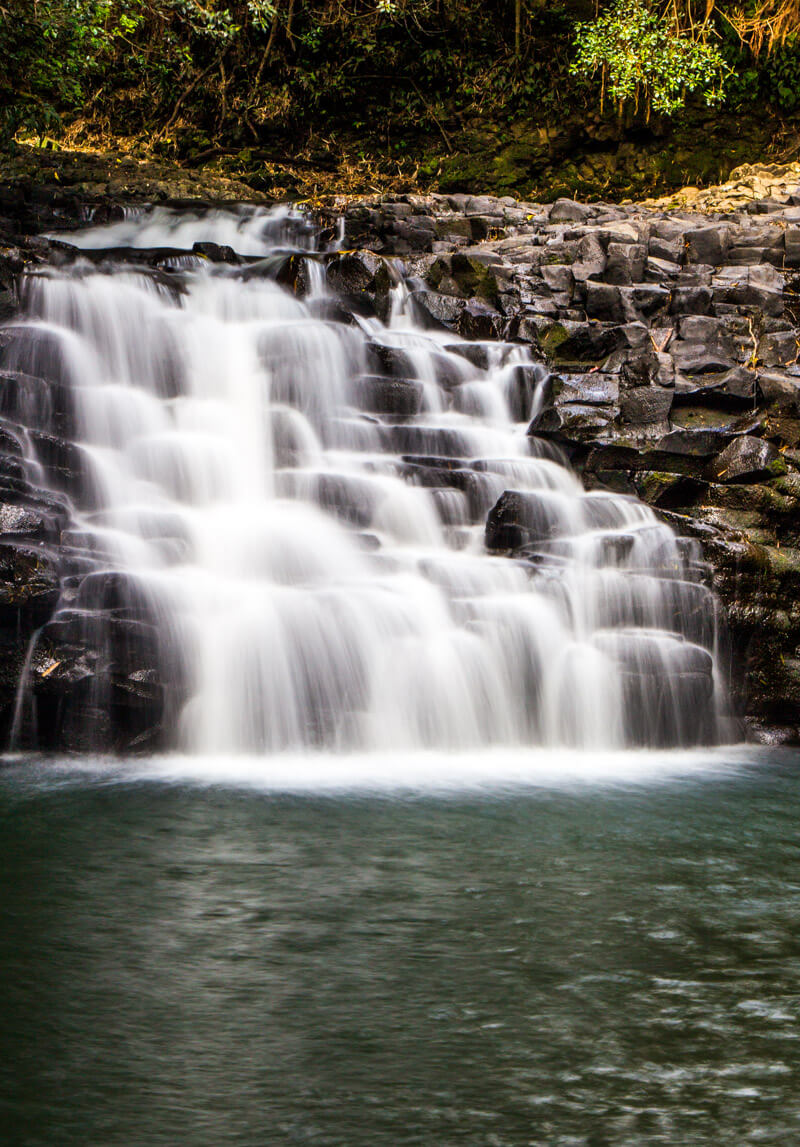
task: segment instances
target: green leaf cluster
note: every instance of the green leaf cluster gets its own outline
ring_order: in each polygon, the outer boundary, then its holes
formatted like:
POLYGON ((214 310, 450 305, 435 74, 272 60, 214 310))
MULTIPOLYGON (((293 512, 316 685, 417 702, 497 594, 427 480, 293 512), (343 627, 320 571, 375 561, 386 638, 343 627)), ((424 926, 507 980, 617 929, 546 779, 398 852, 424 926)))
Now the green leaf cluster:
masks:
POLYGON ((697 92, 710 106, 722 102, 731 70, 717 45, 679 32, 669 14, 654 12, 644 0, 614 0, 613 5, 594 21, 578 24, 575 42, 575 56, 569 68, 574 76, 595 77, 600 73, 601 105, 606 94, 620 107, 632 104, 637 110, 643 105, 649 118, 650 110, 670 116, 683 106, 688 93, 697 92))

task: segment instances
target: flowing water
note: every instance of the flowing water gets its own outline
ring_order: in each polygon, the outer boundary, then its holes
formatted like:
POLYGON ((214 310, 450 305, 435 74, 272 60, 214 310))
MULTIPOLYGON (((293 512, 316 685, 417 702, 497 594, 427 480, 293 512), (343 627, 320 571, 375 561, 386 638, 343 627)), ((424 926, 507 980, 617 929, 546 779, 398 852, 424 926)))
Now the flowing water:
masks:
MULTIPOLYGON (((332 291, 330 269, 344 266, 334 253, 316 252, 315 228, 289 211, 190 215, 158 212, 70 236, 88 258, 25 276, 22 319, 6 330, 3 366, 25 381, 46 380, 77 450, 74 526, 63 536, 70 567, 58 615, 40 641, 68 632, 78 647, 136 614, 148 616, 156 634, 149 660, 136 669, 175 684, 176 700, 165 716, 167 745, 191 753, 459 749, 522 745, 605 747, 713 743, 725 735, 725 688, 717 651, 716 606, 697 553, 635 499, 584 489, 555 448, 527 434, 529 422, 548 398, 549 375, 520 345, 465 343, 444 329, 423 329, 403 270, 388 262, 381 318, 358 298, 332 291), (530 530, 524 561, 486 552, 483 538, 487 514, 506 490, 520 493, 530 530), (233 246, 249 260, 239 267, 208 262, 191 245, 209 240, 233 246), (103 611, 112 576, 117 614, 103 611)), ((28 677, 21 684, 14 736, 18 745, 48 744, 28 677)), ((41 432, 53 431, 53 398, 26 405, 27 426, 37 431, 27 465, 36 468, 41 432)), ((99 670, 83 718, 89 736, 111 704, 99 670)))

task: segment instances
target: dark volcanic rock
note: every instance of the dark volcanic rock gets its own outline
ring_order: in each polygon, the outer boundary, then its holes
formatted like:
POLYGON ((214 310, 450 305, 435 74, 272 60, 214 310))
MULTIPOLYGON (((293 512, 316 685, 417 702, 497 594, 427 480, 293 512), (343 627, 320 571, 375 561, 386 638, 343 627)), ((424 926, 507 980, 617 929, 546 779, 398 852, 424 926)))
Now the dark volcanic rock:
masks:
POLYGON ((786 464, 778 451, 771 443, 747 436, 735 438, 716 459, 709 469, 709 476, 720 482, 750 482, 773 477, 786 473, 786 464))

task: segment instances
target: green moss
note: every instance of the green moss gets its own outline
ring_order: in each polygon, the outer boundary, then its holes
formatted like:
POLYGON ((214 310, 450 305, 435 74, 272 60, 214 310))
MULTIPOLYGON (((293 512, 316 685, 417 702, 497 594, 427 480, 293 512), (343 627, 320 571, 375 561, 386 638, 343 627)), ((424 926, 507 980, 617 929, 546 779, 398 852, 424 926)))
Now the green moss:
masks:
POLYGON ((476 296, 493 302, 498 296, 498 287, 496 278, 491 268, 477 259, 474 259, 457 252, 452 257, 452 276, 458 286, 467 298, 476 296))
POLYGON ((556 358, 559 347, 569 338, 569 333, 560 323, 554 323, 540 334, 540 344, 545 354, 550 358, 556 358))

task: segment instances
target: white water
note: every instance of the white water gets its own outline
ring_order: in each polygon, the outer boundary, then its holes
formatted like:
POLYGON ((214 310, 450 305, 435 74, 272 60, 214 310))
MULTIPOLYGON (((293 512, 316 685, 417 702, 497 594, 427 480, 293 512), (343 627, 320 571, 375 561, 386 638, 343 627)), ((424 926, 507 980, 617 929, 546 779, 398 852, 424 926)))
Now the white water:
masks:
MULTIPOLYGON (((342 753, 535 745, 614 749, 629 744, 686 744, 718 737, 719 673, 709 697, 706 649, 715 650, 714 600, 695 579, 672 532, 635 500, 584 489, 551 449, 525 434, 541 386, 522 411, 514 394, 514 366, 528 361, 523 347, 493 347, 485 370, 454 351, 454 335, 417 329, 402 283, 396 290, 390 326, 362 317, 350 324, 324 320, 322 275, 314 262, 315 293, 302 300, 253 269, 212 266, 192 257, 172 283, 151 272, 77 264, 74 269, 30 275, 24 288, 27 330, 5 365, 61 381, 73 397, 76 432, 91 474, 70 540, 104 569, 123 571, 138 585, 158 620, 165 672, 186 683, 169 742, 191 754, 266 753, 315 747, 342 753), (531 493, 541 531, 533 563, 485 553, 484 517, 505 489, 531 493), (406 354, 402 374, 417 379, 421 410, 404 418, 373 413, 381 350, 389 347, 406 354), (430 485, 455 467, 456 487, 430 485), (431 466, 430 456, 460 460, 431 466)), ((210 218, 154 216, 90 230, 75 240, 84 246, 189 247, 199 239, 229 244, 251 256, 286 244, 291 219, 217 214, 210 218)), ((95 610, 90 580, 64 596, 67 615, 95 610)))

